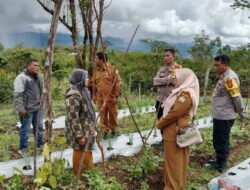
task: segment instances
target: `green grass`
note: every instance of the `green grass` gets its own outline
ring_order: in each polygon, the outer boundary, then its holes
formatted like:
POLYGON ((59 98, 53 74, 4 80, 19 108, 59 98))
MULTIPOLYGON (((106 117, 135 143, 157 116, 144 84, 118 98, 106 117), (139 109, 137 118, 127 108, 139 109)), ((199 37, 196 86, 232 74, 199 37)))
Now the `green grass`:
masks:
POLYGON ((65 115, 65 105, 64 100, 53 100, 53 104, 52 106, 53 108, 54 118, 58 118, 57 117, 65 115))
POLYGON ((10 104, 1 104, 0 107, 0 133, 3 133, 9 130, 14 129, 18 121, 19 120, 18 115, 15 110, 14 105, 10 104))
MULTIPOLYGON (((129 95, 127 95, 129 105, 131 108, 132 109, 148 106, 154 106, 155 104, 155 96, 153 95, 141 95, 141 99, 140 100, 138 94, 133 93, 129 95)), ((120 110, 121 109, 128 108, 125 98, 124 98, 126 95, 119 97, 119 102, 118 106, 120 110)))
MULTIPOLYGON (((190 162, 188 172, 189 172, 188 179, 186 185, 186 190, 193 190, 198 189, 202 186, 206 186, 210 180, 221 174, 216 171, 206 169, 203 164, 199 163, 201 158, 207 158, 215 153, 212 144, 212 128, 208 129, 201 129, 202 136, 204 140, 203 144, 191 146, 190 157, 190 162), (193 161, 192 158, 196 158, 193 161)), ((246 142, 249 140, 250 130, 249 126, 241 129, 239 120, 237 120, 233 127, 231 131, 230 142, 232 150, 229 156, 228 164, 228 168, 232 167, 240 163, 246 159, 250 157, 250 144, 246 142)))
POLYGON ((11 148, 16 149, 17 151, 18 147, 19 139, 19 135, 16 133, 9 134, 7 133, 5 134, 0 134, 0 161, 8 161, 10 159, 9 150, 11 148))
POLYGON ((195 118, 196 116, 196 120, 197 119, 209 116, 210 114, 211 116, 211 109, 210 102, 206 102, 205 104, 201 102, 200 102, 198 106, 197 112, 195 118))
POLYGON ((220 175, 220 173, 216 171, 207 169, 203 166, 201 166, 194 162, 190 161, 189 167, 188 170, 188 178, 185 185, 185 189, 188 190, 197 190, 202 186, 206 186, 210 180, 214 178, 216 176, 220 175))
MULTIPOLYGON (((138 115, 134 115, 134 117, 138 127, 140 130, 141 131, 147 130, 152 128, 154 121, 156 116, 155 113, 147 113, 149 114, 138 115)), ((122 118, 119 122, 121 126, 118 128, 119 132, 123 134, 126 133, 130 133, 137 132, 137 129, 133 121, 131 116, 127 117, 122 118)))
MULTIPOLYGON (((201 160, 201 158, 206 158, 207 160, 210 155, 213 155, 214 151, 212 143, 212 127, 207 129, 201 129, 202 136, 204 140, 203 144, 191 146, 190 151, 190 162, 188 172, 188 177, 185 188, 187 190, 193 190, 198 189, 202 186, 206 186, 209 181, 215 177, 220 175, 220 173, 216 171, 212 171, 208 170, 204 167, 204 163, 201 160)), ((5 161, 9 159, 7 152, 10 147, 16 149, 17 149, 19 136, 18 137, 18 133, 13 133, 9 126, 14 127, 18 119, 17 114, 16 114, 12 105, 1 105, 0 112, 0 125, 3 130, 0 131, 0 155, 1 161, 5 161)), ((231 131, 231 135, 230 142, 231 146, 234 151, 229 157, 229 162, 228 160, 229 168, 237 164, 250 157, 250 144, 247 143, 250 135, 250 129, 248 123, 248 128, 241 128, 241 124, 239 118, 235 123, 231 131)), ((151 113, 140 115, 141 114, 134 115, 136 121, 140 130, 143 131, 151 128, 155 119, 156 115, 155 113, 151 113)), ((119 129, 120 133, 128 133, 137 132, 131 117, 126 117, 118 121, 121 124, 119 129)), ((57 100, 53 102, 53 109, 56 117, 64 115, 65 110, 63 101, 57 100)), ((200 104, 198 110, 198 118, 206 116, 210 114, 210 106, 207 104, 200 104)), ((64 147, 64 137, 61 137, 60 144, 56 146, 64 147)), ((136 104, 137 98, 131 98, 131 104, 136 104)), ((60 141, 54 136, 54 137, 58 143, 60 141)), ((148 105, 146 102, 143 106, 148 105)))
MULTIPOLYGON (((14 106, 11 104, 2 105, 0 107, 0 141, 1 149, 0 154, 1 160, 8 160, 9 156, 8 154, 8 150, 12 145, 12 148, 16 149, 18 148, 19 136, 16 130, 16 125, 19 120, 18 115, 15 110, 14 106), (10 133, 11 133, 15 136, 11 136, 11 138, 16 139, 15 143, 11 142, 8 137, 10 133)), ((149 106, 154 106, 155 100, 153 96, 142 95, 141 101, 136 94, 131 94, 128 98, 130 107, 133 113, 140 107, 149 106)), ((152 128, 154 122, 156 117, 155 113, 142 114, 133 114, 140 131, 148 130, 152 128)), ((137 132, 137 128, 134 124, 131 116, 125 117, 119 120, 119 127, 118 129, 121 134, 125 134, 137 132)), ((64 100, 53 100, 53 108, 54 118, 65 115, 65 109, 64 100)), ((206 116, 209 109, 206 105, 200 104, 199 108, 200 112, 199 116, 206 116)), ((119 103, 120 109, 128 108, 124 97, 120 97, 120 101, 119 103)), ((30 138, 31 142, 33 142, 33 138, 30 138)), ((32 152, 32 146, 30 146, 32 152)), ((53 137, 56 138, 56 136, 53 137)), ((140 113, 140 109, 139 112, 140 113)))

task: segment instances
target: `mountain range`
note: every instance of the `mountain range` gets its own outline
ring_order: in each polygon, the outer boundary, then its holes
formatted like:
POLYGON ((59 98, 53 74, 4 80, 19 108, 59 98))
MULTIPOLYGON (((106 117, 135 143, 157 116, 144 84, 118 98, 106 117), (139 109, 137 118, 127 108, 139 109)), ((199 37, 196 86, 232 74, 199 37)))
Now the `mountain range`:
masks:
MULTIPOLYGON (((21 33, 17 33, 1 34, 0 32, 0 43, 6 48, 12 48, 19 44, 22 44, 27 47, 32 48, 43 48, 47 47, 47 45, 48 37, 49 33, 29 32, 23 32, 21 33)), ((109 41, 113 45, 109 46, 109 49, 114 49, 120 51, 124 51, 126 50, 129 43, 129 41, 119 38, 108 36, 107 36, 103 39, 109 41)), ((70 35, 71 34, 61 33, 57 33, 56 36, 55 43, 67 47, 65 46, 70 46, 72 45, 72 41, 70 35)), ((150 50, 150 46, 144 43, 139 40, 134 40, 130 47, 129 51, 142 51, 149 52, 150 50)), ((170 44, 172 45, 179 49, 179 52, 182 57, 188 57, 189 55, 187 51, 191 46, 191 44, 185 43, 180 43, 176 44, 170 44)), ((82 35, 79 39, 79 43, 83 42, 83 38, 82 35)))

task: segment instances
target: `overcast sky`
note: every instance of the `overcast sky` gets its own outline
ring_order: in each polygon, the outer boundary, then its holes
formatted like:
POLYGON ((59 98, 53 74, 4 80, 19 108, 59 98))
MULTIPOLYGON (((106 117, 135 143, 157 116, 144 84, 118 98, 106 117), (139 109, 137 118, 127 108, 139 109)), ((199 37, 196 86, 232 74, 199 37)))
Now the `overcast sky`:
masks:
MULTIPOLYGON (((112 0, 112 3, 105 13, 102 30, 103 36, 110 36, 130 39, 137 25, 140 24, 140 27, 136 35, 136 39, 149 38, 165 41, 169 43, 177 43, 192 42, 194 35, 198 34, 203 30, 212 37, 220 36, 224 44, 228 44, 232 46, 236 46, 243 45, 250 42, 250 14, 250 10, 235 10, 230 7, 234 0, 181 0, 177 1, 171 0, 112 0)), ((49 32, 51 16, 45 12, 35 0, 0 0, 0 24, 1 28, 0 33, 18 32, 27 31, 49 32)), ((67 32, 66 28, 60 24, 58 30, 61 32, 67 32)))

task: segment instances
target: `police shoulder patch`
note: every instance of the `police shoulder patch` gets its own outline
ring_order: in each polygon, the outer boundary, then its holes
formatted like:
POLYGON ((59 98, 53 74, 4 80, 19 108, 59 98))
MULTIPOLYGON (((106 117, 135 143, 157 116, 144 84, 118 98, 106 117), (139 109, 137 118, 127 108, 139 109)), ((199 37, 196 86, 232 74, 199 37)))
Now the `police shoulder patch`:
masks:
POLYGON ((240 91, 237 83, 234 79, 230 77, 226 77, 224 83, 225 81, 225 85, 226 89, 231 97, 236 97, 240 95, 240 91))
POLYGON ((183 96, 180 96, 178 100, 180 103, 184 103, 186 99, 186 97, 182 95, 183 96))

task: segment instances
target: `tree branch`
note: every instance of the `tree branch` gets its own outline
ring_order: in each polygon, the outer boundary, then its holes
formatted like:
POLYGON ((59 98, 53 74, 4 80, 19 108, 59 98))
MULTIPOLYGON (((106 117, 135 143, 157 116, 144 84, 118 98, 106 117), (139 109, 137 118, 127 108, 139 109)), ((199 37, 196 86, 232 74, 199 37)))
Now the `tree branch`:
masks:
MULTIPOLYGON (((48 7, 42 2, 40 1, 42 0, 37 0, 38 3, 42 6, 44 10, 52 15, 54 14, 54 10, 49 8, 50 7, 48 7)), ((66 19, 64 19, 60 16, 59 15, 59 20, 67 29, 71 31, 72 30, 72 26, 69 25, 65 20, 66 19)), ((56 3, 57 1, 56 0, 52 0, 52 2, 56 3)))
POLYGON ((233 7, 234 9, 238 8, 243 9, 247 8, 245 9, 250 9, 250 2, 247 0, 234 0, 234 3, 230 6, 233 7))

